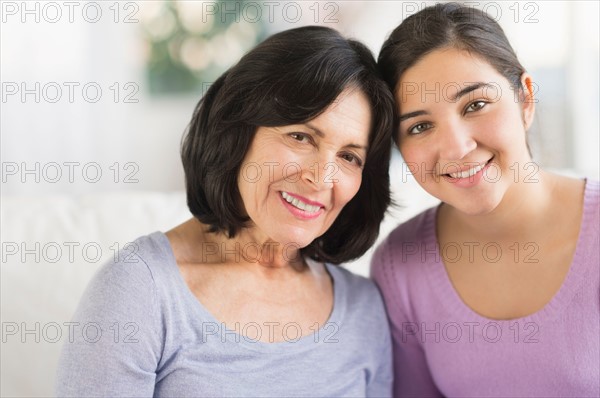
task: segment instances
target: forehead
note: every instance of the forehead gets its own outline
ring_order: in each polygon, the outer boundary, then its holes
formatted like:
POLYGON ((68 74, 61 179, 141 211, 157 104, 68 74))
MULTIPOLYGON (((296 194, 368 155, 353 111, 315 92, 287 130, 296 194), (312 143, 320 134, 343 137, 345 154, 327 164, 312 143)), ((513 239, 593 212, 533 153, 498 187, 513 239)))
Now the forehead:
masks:
POLYGON ((328 107, 323 113, 332 112, 338 112, 342 113, 347 112, 358 112, 360 117, 365 118, 370 118, 371 109, 370 108, 370 103, 365 93, 361 89, 352 87, 344 89, 332 103, 328 107))
POLYGON ((369 101, 366 95, 362 90, 355 88, 349 88, 344 90, 328 108, 320 115, 311 121, 311 124, 322 126, 325 131, 336 132, 342 132, 342 135, 352 136, 356 138, 360 137, 366 140, 370 129, 371 121, 371 109, 369 101))
POLYGON ((402 103, 411 98, 406 96, 406 92, 416 90, 420 91, 447 90, 452 91, 453 87, 463 87, 477 82, 490 83, 494 85, 505 85, 506 79, 495 70, 493 66, 480 56, 461 50, 453 48, 437 49, 426 55, 403 73, 396 91, 396 96, 404 92, 402 103))

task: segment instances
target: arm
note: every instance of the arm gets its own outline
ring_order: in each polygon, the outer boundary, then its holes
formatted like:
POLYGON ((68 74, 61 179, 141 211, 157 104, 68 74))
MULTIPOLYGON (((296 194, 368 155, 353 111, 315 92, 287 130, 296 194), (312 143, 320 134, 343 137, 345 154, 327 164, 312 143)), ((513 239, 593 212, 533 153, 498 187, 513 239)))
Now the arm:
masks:
POLYGON ((391 269, 394 265, 389 261, 392 257, 389 251, 389 239, 374 254, 371 264, 371 275, 381 292, 384 300, 391 327, 394 375, 394 397, 438 397, 442 395, 436 386, 430 373, 425 354, 417 336, 405 334, 406 329, 413 322, 405 313, 399 293, 400 286, 395 283, 397 275, 392 273, 391 269))
POLYGON ((111 262, 101 267, 87 287, 77 309, 71 324, 73 332, 63 347, 58 366, 56 385, 56 396, 91 396, 153 396, 158 361, 160 357, 162 336, 155 285, 149 268, 140 257, 136 256, 132 261, 111 262))

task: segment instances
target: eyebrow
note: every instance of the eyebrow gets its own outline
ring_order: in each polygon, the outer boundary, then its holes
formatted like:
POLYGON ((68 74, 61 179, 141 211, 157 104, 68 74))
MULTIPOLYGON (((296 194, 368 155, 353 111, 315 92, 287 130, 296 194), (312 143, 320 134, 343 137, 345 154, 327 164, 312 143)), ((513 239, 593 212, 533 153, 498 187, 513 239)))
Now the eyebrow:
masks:
POLYGON ((306 122, 305 125, 314 131, 317 136, 321 137, 321 138, 325 136, 325 135, 320 129, 313 125, 309 122, 306 122))
MULTIPOLYGON (((455 102, 462 97, 467 94, 481 88, 496 88, 492 84, 488 83, 481 82, 477 82, 473 84, 466 87, 459 91, 454 95, 449 98, 451 102, 455 102)), ((399 121, 401 122, 407 119, 423 115, 429 115, 429 113, 423 110, 419 110, 401 115, 399 121)))
POLYGON ((464 88, 456 93, 455 95, 450 98, 453 102, 459 99, 463 96, 471 92, 481 88, 497 88, 492 85, 493 84, 481 82, 477 82, 473 84, 464 88))
MULTIPOLYGON (((322 138, 326 135, 318 128, 309 122, 307 122, 303 124, 305 125, 312 130, 313 130, 316 135, 322 138)), ((345 145, 345 147, 358 149, 367 150, 367 147, 360 145, 352 143, 351 144, 345 145)))
POLYGON ((401 122, 407 119, 423 115, 429 115, 429 112, 424 111, 422 110, 418 110, 420 111, 416 111, 405 114, 400 116, 400 120, 399 121, 401 122))

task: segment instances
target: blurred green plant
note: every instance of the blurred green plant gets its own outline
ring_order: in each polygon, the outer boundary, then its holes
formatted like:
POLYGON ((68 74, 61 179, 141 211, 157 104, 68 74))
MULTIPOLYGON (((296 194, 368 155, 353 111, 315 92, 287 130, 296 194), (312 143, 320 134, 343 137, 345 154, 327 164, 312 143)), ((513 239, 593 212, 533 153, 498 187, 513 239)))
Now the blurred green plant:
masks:
POLYGON ((155 95, 194 92, 202 90, 213 82, 224 71, 238 60, 241 56, 265 37, 265 27, 261 17, 262 13, 257 2, 229 1, 150 1, 141 3, 142 19, 142 26, 147 45, 146 70, 150 93, 155 95))

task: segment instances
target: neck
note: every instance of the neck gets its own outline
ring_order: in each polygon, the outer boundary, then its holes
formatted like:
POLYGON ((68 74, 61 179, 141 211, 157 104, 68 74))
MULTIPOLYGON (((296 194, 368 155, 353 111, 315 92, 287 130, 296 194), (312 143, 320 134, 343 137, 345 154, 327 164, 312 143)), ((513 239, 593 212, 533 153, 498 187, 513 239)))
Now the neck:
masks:
POLYGON ((300 254, 300 248, 290 244, 286 245, 255 233, 252 228, 243 229, 233 238, 229 238, 223 233, 213 233, 208 231, 208 227, 194 218, 183 224, 181 233, 189 238, 184 241, 201 243, 190 245, 186 248, 186 256, 189 262, 198 263, 232 263, 262 273, 270 275, 283 275, 291 271, 295 273, 304 271, 307 267, 300 254))
POLYGON ((253 233, 252 229, 246 229, 239 232, 238 236, 227 240, 239 243, 240 250, 240 254, 244 260, 248 262, 270 271, 289 269, 300 271, 306 267, 300 253, 300 248, 292 244, 285 244, 274 241, 267 237, 260 237, 253 233))

